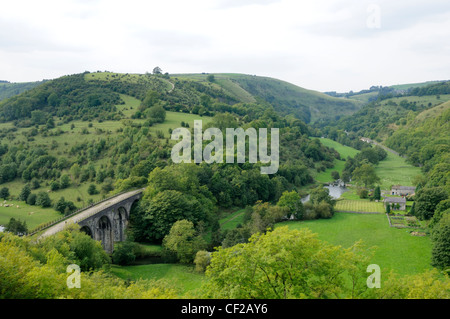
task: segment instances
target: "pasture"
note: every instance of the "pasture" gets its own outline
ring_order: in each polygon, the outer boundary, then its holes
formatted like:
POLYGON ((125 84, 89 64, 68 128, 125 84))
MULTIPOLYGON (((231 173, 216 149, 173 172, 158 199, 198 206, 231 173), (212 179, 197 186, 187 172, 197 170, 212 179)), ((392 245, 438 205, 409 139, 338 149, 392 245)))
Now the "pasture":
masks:
POLYGON ((390 270, 402 275, 414 274, 419 273, 431 268, 430 264, 431 252, 431 242, 429 236, 420 237, 411 235, 411 229, 398 229, 390 227, 387 218, 385 214, 364 214, 342 213, 337 212, 331 219, 323 219, 303 221, 289 221, 276 224, 276 227, 286 225, 291 229, 309 228, 313 232, 318 234, 318 238, 334 245, 340 245, 346 248, 361 240, 368 247, 376 247, 371 262, 380 266, 382 270, 382 275, 390 270))

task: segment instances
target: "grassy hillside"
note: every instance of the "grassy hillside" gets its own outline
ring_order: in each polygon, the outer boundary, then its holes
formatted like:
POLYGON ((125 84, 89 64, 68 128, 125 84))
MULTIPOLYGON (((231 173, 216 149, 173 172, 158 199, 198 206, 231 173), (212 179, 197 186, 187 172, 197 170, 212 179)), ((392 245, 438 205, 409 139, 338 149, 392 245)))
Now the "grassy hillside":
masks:
MULTIPOLYGON (((307 122, 313 122, 319 119, 335 119, 341 116, 351 114, 357 111, 364 104, 359 101, 342 98, 335 98, 319 92, 302 88, 287 82, 272 78, 241 74, 213 74, 217 80, 213 82, 228 91, 234 96, 244 102, 248 103, 258 98, 272 104, 276 110, 284 114, 293 114, 307 122)), ((172 77, 181 78, 186 78, 198 81, 207 81, 208 74, 176 74, 172 77)))

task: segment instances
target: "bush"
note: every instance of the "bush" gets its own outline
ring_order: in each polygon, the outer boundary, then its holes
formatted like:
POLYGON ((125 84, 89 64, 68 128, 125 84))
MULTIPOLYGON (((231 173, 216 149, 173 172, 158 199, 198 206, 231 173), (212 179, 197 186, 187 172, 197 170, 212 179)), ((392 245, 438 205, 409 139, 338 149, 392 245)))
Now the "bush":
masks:
POLYGON ((210 263, 211 256, 210 253, 204 250, 200 250, 202 251, 198 251, 196 255, 194 260, 195 266, 195 270, 199 272, 205 272, 206 268, 210 263))
POLYGON ((362 199, 367 199, 369 195, 368 192, 368 190, 364 189, 359 189, 358 192, 359 197, 362 199))
POLYGON ((5 200, 9 198, 10 195, 9 190, 7 187, 3 187, 0 191, 0 198, 5 199, 5 200))
POLYGON ((51 200, 46 192, 42 191, 37 194, 36 203, 36 205, 40 206, 44 208, 52 206, 51 205, 51 200))
POLYGON ((37 198, 36 194, 32 194, 32 192, 28 197, 26 201, 27 204, 30 205, 34 205, 36 204, 36 200, 37 198))
POLYGON ((135 261, 136 257, 134 250, 135 250, 136 244, 132 242, 126 241, 118 245, 115 249, 112 255, 112 257, 113 263, 121 265, 129 265, 133 263, 135 261))
POLYGON ((90 184, 87 191, 89 195, 93 195, 98 194, 98 190, 96 188, 95 184, 90 184))

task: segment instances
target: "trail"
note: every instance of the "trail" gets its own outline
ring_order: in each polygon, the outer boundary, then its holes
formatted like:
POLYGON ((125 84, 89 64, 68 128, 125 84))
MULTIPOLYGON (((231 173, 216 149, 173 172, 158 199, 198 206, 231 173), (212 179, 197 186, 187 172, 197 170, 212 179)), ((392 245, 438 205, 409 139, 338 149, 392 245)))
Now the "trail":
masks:
POLYGON ((378 146, 389 152, 393 154, 401 157, 406 159, 406 156, 404 156, 393 150, 385 146, 384 145, 377 142, 368 138, 362 137, 361 140, 368 143, 377 145, 378 146))

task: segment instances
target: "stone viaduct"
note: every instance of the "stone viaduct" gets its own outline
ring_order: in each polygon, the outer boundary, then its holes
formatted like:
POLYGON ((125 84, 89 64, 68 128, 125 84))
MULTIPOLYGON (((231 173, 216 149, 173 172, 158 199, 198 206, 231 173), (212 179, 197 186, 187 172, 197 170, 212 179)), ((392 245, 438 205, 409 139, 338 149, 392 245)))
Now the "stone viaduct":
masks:
POLYGON ((88 234, 95 240, 101 241, 103 247, 106 252, 112 253, 114 249, 114 242, 125 240, 125 230, 129 222, 131 208, 134 203, 141 198, 143 189, 139 189, 121 194, 100 202, 66 219, 47 228, 37 239, 49 236, 61 231, 69 224, 76 223, 81 226, 81 230, 88 234))

